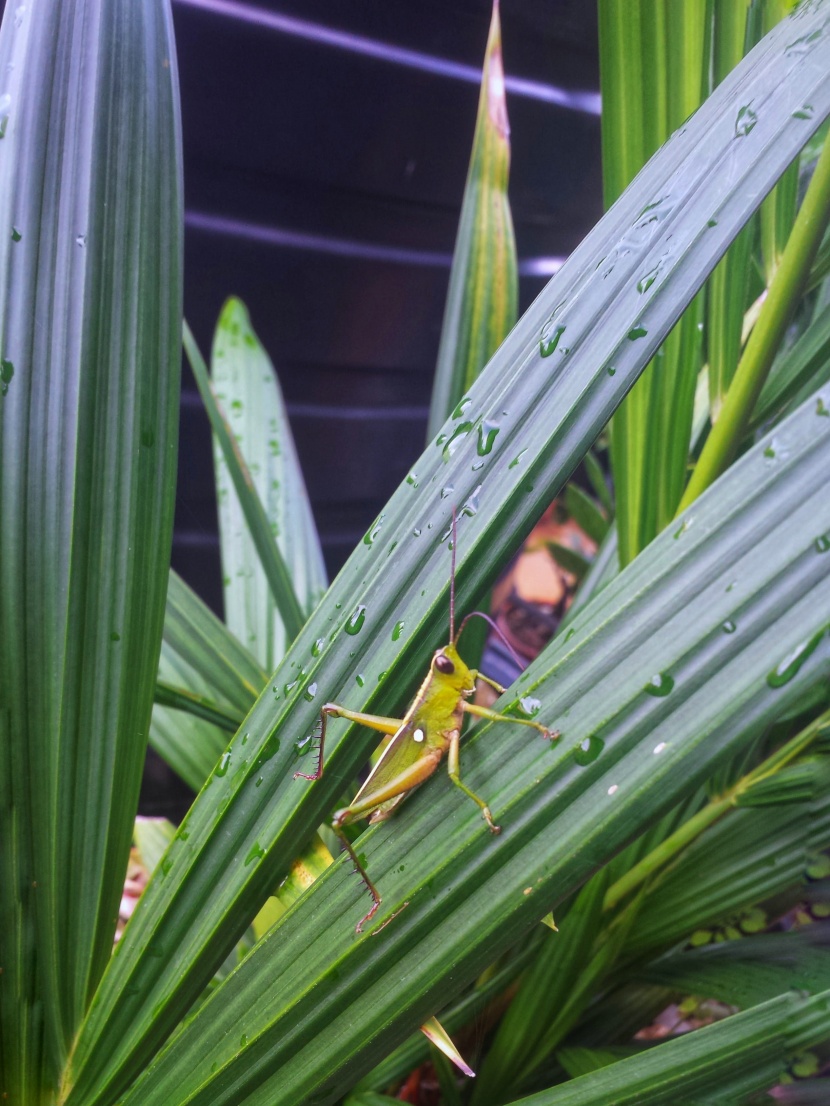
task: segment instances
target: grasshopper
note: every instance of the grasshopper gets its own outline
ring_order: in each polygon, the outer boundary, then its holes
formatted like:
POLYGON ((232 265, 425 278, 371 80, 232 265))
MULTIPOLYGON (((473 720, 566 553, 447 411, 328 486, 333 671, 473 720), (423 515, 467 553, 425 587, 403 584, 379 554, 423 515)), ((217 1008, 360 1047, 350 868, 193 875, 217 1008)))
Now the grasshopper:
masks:
MULTIPOLYGON (((351 710, 330 701, 321 708, 317 769, 314 774, 296 772, 293 777, 316 781, 323 775, 323 754, 328 718, 336 716, 391 736, 391 740, 350 805, 336 812, 332 824, 372 897, 372 907, 355 927, 358 934, 381 906, 381 897, 343 830, 344 826, 365 818, 370 825, 386 820, 411 792, 433 774, 446 753, 449 776, 453 783, 478 806, 491 833, 500 833, 486 802, 465 785, 460 776, 459 746, 464 715, 533 727, 546 739, 553 740, 560 735, 533 720, 513 718, 470 702, 478 678, 502 695, 506 689, 494 680, 465 664, 458 652, 458 641, 468 621, 474 617, 483 617, 510 647, 497 625, 484 612, 470 612, 455 633, 455 563, 456 519, 453 510, 452 529, 450 596, 450 642, 434 653, 429 670, 414 699, 402 719, 383 717, 351 710)), ((377 933, 397 915, 398 911, 372 933, 377 933)))

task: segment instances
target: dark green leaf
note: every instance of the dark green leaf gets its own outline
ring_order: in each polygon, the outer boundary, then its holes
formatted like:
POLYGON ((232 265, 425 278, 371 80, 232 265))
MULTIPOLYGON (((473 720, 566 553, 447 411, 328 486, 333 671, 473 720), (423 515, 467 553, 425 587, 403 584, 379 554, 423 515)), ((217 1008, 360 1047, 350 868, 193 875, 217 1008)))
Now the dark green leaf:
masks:
POLYGON ((138 798, 162 627, 174 504, 180 360, 182 209, 177 81, 170 15, 166 3, 125 0, 79 0, 75 3, 6 4, 0 36, 0 68, 3 72, 0 177, 0 586, 2 768, 0 772, 0 896, 0 965, 0 1026, 4 1092, 13 1102, 42 1102, 65 1058, 110 954, 138 798))

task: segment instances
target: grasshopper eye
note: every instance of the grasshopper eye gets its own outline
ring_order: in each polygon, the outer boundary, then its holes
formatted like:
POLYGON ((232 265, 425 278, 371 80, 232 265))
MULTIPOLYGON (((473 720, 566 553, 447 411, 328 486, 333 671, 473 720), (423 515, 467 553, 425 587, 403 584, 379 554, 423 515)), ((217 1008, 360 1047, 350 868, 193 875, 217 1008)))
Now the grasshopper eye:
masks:
POLYGON ((439 653, 436 657, 434 663, 437 670, 443 674, 450 675, 455 672, 455 666, 451 659, 444 654, 439 653))

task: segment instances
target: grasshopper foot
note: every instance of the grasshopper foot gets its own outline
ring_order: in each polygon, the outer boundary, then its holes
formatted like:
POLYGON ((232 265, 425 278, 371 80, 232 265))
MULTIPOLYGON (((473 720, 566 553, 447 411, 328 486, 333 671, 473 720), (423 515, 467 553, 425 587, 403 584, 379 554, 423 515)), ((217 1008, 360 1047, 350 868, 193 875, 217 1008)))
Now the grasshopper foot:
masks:
MULTIPOLYGON (((407 900, 382 923, 370 932, 369 936, 374 936, 378 934, 404 910, 409 905, 409 901, 407 900)), ((363 922, 367 920, 365 917, 360 924, 362 927, 363 922)), ((360 932, 359 927, 357 932, 360 932)))
POLYGON ((557 730, 551 730, 544 727, 542 731, 542 736, 545 740, 554 741, 558 739, 561 735, 561 731, 557 730))

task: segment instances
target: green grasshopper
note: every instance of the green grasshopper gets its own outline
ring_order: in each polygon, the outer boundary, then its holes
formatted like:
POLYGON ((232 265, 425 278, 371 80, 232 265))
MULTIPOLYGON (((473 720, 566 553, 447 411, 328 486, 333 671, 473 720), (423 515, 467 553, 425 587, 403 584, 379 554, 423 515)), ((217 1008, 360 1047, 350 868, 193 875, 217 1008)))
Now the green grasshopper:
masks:
MULTIPOLYGON (((392 736, 391 740, 350 805, 336 812, 332 824, 372 897, 372 907, 355 928, 359 934, 381 906, 381 897, 343 830, 343 826, 367 817, 370 825, 386 820, 411 791, 432 776, 446 752, 449 777, 456 786, 478 805, 491 833, 498 834, 501 828, 494 823, 488 804, 464 784, 460 777, 459 745, 464 715, 534 727, 549 741, 560 735, 531 720, 513 718, 468 701, 475 691, 476 680, 480 679, 501 695, 506 690, 494 680, 467 666, 458 653, 457 642, 468 621, 477 616, 485 619, 510 647, 497 625, 483 612, 470 612, 455 633, 455 561, 456 521, 453 510, 450 594, 450 642, 434 653, 428 673, 402 720, 353 711, 334 703, 326 703, 321 710, 317 769, 314 774, 295 773, 293 777, 316 781, 323 775, 323 754, 328 717, 336 716, 392 736)), ((398 911, 372 933, 377 933, 397 915, 398 911)))

